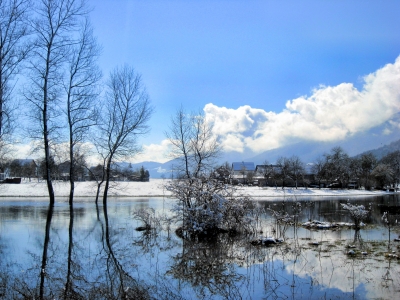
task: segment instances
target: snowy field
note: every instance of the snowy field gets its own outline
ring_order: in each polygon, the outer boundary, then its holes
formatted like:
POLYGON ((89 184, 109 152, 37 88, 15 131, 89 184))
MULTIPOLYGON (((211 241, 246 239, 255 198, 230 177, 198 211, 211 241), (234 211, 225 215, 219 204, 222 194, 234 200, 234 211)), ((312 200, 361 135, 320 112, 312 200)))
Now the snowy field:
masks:
MULTIPOLYGON (((311 188, 307 189, 301 188, 297 189, 287 188, 284 189, 271 187, 266 188, 262 188, 254 186, 250 187, 238 187, 240 194, 245 194, 257 198, 267 197, 302 196, 356 196, 360 195, 369 196, 387 194, 387 192, 383 191, 349 190, 341 190, 321 189, 311 188)), ((110 197, 154 197, 171 196, 171 193, 165 189, 165 186, 170 180, 156 179, 151 179, 150 182, 120 182, 112 184, 109 194, 110 197)), ((47 197, 47 186, 45 181, 39 182, 34 182, 22 181, 22 184, 0 184, 0 197, 5 198, 45 197, 47 197)), ((76 182, 75 197, 94 197, 96 192, 96 182, 76 182)), ((69 193, 69 182, 54 182, 55 193, 56 197, 67 197, 69 193)))

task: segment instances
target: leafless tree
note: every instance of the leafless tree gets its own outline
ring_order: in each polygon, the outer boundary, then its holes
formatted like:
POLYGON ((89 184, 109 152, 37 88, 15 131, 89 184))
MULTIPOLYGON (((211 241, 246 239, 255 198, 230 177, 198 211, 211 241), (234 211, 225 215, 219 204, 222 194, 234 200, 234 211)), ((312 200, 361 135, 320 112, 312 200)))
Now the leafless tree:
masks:
POLYGON ((343 148, 339 147, 333 147, 329 153, 325 155, 327 166, 326 170, 327 178, 332 182, 336 182, 340 188, 347 187, 350 177, 350 169, 349 167, 350 159, 348 155, 343 148))
POLYGON ((326 171, 327 165, 326 158, 322 157, 320 157, 316 159, 312 166, 312 171, 315 179, 318 183, 319 190, 321 188, 322 182, 325 178, 326 180, 326 171))
POLYGON ((400 152, 399 150, 386 154, 381 160, 381 163, 385 164, 390 165, 391 168, 393 172, 392 179, 390 182, 396 189, 400 183, 400 152))
POLYGON ((303 177, 305 169, 304 164, 300 159, 298 156, 292 156, 289 160, 289 177, 291 177, 295 182, 295 186, 297 190, 298 187, 298 183, 299 179, 303 177))
POLYGON ((97 84, 101 77, 101 72, 95 63, 100 53, 100 49, 93 35, 92 29, 87 19, 82 25, 82 27, 78 43, 71 46, 70 55, 68 59, 68 76, 64 83, 66 94, 66 110, 69 144, 69 167, 70 191, 69 200, 71 205, 73 199, 75 182, 75 176, 79 149, 75 150, 84 142, 90 128, 95 125, 98 117, 97 103, 98 89, 97 84))
POLYGON ((198 177, 212 170, 213 163, 220 153, 221 149, 217 139, 212 132, 212 127, 202 112, 187 114, 183 108, 181 107, 171 119, 169 130, 165 134, 172 146, 170 154, 171 157, 180 161, 178 165, 177 170, 181 177, 189 179, 198 177))
POLYGON ((371 189, 371 175, 372 171, 375 167, 377 164, 377 160, 375 156, 371 153, 367 153, 362 155, 360 159, 361 175, 360 177, 362 178, 365 189, 371 189))
POLYGON ((183 173, 186 178, 191 178, 191 143, 191 139, 192 131, 190 119, 182 107, 181 107, 171 119, 170 127, 169 128, 169 132, 165 132, 166 137, 168 138, 171 144, 173 149, 170 153, 171 158, 180 160, 180 163, 177 168, 179 178, 183 173))
POLYGON ((14 125, 14 118, 13 114, 16 108, 16 102, 12 97, 15 77, 19 74, 21 70, 22 62, 26 59, 31 47, 27 40, 29 33, 29 23, 31 2, 28 0, 0 0, 0 152, 12 136, 14 125))
POLYGON ((282 181, 282 189, 284 189, 286 181, 289 177, 290 173, 290 161, 288 158, 284 157, 279 157, 277 161, 277 166, 279 170, 279 177, 282 181))
POLYGON ((105 185, 103 197, 103 203, 106 204, 111 177, 111 170, 113 162, 121 158, 129 157, 138 153, 142 149, 138 144, 138 138, 149 131, 148 123, 153 111, 148 95, 140 77, 131 66, 126 65, 111 72, 106 89, 104 111, 101 116, 99 128, 99 135, 97 138, 97 144, 99 152, 104 160, 105 169, 105 185))
POLYGON ((380 163, 372 170, 371 175, 375 180, 377 184, 380 188, 384 189, 393 181, 394 173, 394 172, 390 165, 382 163, 380 163))
POLYGON ((271 175, 273 172, 273 165, 271 164, 266 160, 263 162, 262 174, 263 176, 265 176, 263 177, 268 179, 271 175))
POLYGON ((65 73, 65 64, 69 57, 71 46, 75 44, 80 21, 87 13, 84 0, 41 0, 36 8, 35 15, 38 17, 32 22, 32 26, 35 37, 33 56, 30 63, 30 83, 29 88, 25 89, 25 97, 32 107, 31 112, 31 116, 33 123, 37 127, 30 131, 32 138, 42 140, 46 166, 45 168, 47 185, 50 200, 50 204, 54 204, 55 199, 50 166, 51 149, 56 140, 58 131, 62 125, 60 118, 60 103, 63 93, 62 84, 65 73))

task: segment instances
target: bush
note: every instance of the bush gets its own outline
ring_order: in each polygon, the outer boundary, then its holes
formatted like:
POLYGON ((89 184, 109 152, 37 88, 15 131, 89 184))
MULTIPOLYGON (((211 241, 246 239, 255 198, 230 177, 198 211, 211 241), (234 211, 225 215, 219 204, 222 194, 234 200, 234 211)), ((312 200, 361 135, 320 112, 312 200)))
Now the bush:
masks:
POLYGON ((349 211, 351 217, 354 222, 355 226, 355 229, 358 230, 360 229, 361 222, 365 220, 370 216, 371 209, 371 205, 370 203, 370 208, 366 209, 363 205, 354 205, 349 203, 351 202, 347 202, 347 204, 343 203, 341 203, 342 208, 348 211, 349 211))
POLYGON ((185 179, 172 181, 167 187, 178 200, 178 204, 174 207, 175 217, 182 222, 182 230, 192 235, 208 235, 223 231, 236 232, 246 232, 251 231, 251 226, 252 220, 248 215, 249 211, 253 206, 249 197, 238 195, 233 187, 209 178, 196 178, 194 179, 185 179))

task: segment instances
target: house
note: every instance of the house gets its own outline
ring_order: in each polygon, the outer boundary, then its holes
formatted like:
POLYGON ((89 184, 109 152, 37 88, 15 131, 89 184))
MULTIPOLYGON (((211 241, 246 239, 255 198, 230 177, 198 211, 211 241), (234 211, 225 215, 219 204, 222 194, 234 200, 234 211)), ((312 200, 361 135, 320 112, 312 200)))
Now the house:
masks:
POLYGON ((232 184, 236 184, 240 183, 244 184, 249 183, 253 183, 253 179, 255 172, 255 167, 254 162, 233 162, 232 165, 232 172, 230 176, 230 180, 232 184))

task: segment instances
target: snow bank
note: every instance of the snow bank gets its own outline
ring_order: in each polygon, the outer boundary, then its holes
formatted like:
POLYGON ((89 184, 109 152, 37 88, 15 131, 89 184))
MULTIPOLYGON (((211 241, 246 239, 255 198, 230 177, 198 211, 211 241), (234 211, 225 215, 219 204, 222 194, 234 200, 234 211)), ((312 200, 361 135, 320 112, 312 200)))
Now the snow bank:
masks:
MULTIPOLYGON (((119 182, 110 184, 109 197, 137 197, 160 196, 169 196, 172 194, 162 187, 167 183, 167 180, 158 179, 154 179, 149 182, 119 182)), ((33 182, 24 181, 19 184, 0 184, 0 197, 48 197, 47 185, 45 181, 37 182, 33 182)), ((95 197, 97 189, 97 184, 94 182, 75 182, 75 191, 74 195, 77 197, 95 197)), ((70 186, 69 182, 53 182, 56 197, 68 197, 70 186)))
MULTIPOLYGON (((302 196, 311 197, 316 196, 320 197, 327 196, 370 196, 388 194, 387 192, 381 191, 351 190, 311 189, 307 189, 301 188, 297 189, 287 188, 284 189, 271 187, 266 188, 262 188, 254 186, 238 187, 238 193, 251 196, 255 198, 274 197, 285 197, 302 196)), ((119 182, 111 184, 109 195, 111 197, 154 197, 171 196, 171 193, 163 187, 171 180, 155 179, 151 179, 150 182, 119 182)), ((24 180, 19 184, 0 184, 0 197, 6 198, 7 197, 47 197, 47 186, 45 182, 31 182, 24 180)), ((75 197, 94 197, 96 193, 96 182, 76 182, 75 197)), ((54 182, 55 193, 56 197, 68 197, 69 191, 69 182, 54 182)))

